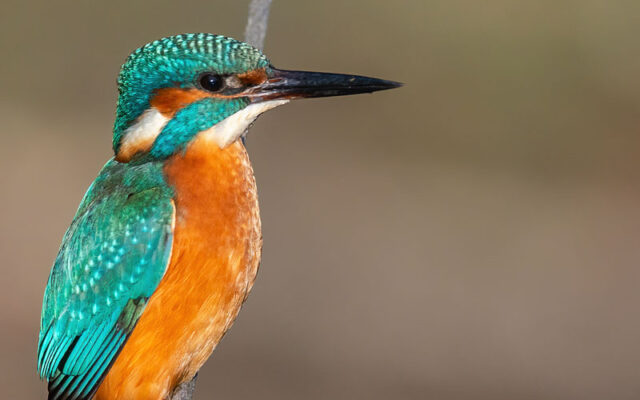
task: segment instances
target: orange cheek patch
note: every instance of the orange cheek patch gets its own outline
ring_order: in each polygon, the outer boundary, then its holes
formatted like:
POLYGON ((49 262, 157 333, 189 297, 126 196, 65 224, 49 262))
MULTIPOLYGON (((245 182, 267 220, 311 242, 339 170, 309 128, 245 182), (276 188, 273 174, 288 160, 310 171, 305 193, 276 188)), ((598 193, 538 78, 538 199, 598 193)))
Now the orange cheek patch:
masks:
POLYGON ((266 70, 263 68, 260 69, 257 69, 249 71, 245 73, 237 75, 238 79, 245 85, 257 85, 263 83, 267 80, 266 70))
POLYGON ((155 91, 155 96, 150 100, 150 105, 155 108, 166 117, 170 118, 174 116, 176 112, 194 102, 208 97, 212 97, 210 93, 194 88, 189 89, 177 88, 163 88, 155 91))

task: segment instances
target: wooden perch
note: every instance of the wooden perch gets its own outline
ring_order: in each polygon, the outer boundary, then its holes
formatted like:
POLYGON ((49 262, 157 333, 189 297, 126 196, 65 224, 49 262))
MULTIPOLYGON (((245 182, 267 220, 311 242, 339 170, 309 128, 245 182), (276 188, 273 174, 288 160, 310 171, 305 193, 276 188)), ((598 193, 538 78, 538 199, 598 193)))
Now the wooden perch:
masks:
POLYGON ((266 34, 268 21, 269 12, 272 0, 251 0, 249 7, 248 19, 245 31, 245 41, 258 49, 263 50, 264 42, 266 34))

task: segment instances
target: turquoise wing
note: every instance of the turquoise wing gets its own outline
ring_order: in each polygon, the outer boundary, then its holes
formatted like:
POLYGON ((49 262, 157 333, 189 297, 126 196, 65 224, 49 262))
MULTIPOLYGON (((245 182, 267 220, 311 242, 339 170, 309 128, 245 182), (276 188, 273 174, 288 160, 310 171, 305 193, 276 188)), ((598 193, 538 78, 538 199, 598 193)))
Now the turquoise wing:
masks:
POLYGON ((130 334, 165 272, 171 254, 174 215, 173 194, 162 179, 161 164, 149 163, 135 166, 118 163, 112 160, 107 163, 86 194, 72 223, 65 235, 50 275, 44 297, 38 352, 38 369, 40 376, 49 381, 49 399, 90 400, 130 334))

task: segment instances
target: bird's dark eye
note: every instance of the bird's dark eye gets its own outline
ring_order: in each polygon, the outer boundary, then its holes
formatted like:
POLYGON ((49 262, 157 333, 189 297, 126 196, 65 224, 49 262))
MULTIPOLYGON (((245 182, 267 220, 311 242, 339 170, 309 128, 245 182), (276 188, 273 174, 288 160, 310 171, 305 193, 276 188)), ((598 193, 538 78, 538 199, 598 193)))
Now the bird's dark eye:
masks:
POLYGON ((216 92, 222 89, 223 85, 223 78, 218 75, 207 73, 202 75, 199 79, 199 83, 202 88, 208 91, 212 92, 216 92))

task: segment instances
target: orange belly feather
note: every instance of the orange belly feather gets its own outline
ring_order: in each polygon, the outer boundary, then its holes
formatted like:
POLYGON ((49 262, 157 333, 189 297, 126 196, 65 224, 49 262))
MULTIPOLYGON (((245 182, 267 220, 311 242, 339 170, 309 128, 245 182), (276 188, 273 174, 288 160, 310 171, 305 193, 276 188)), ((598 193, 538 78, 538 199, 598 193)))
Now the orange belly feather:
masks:
POLYGON ((234 320, 254 281, 260 258, 262 240, 255 182, 252 169, 244 146, 237 142, 223 149, 203 138, 196 138, 184 154, 180 153, 168 162, 165 168, 166 179, 175 189, 176 218, 173 248, 168 269, 132 334, 98 390, 95 400, 161 400, 169 398, 176 386, 193 378, 234 320))

